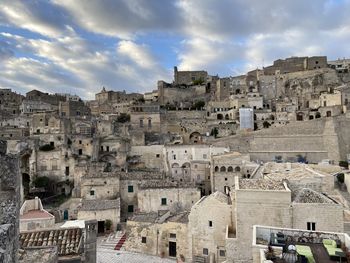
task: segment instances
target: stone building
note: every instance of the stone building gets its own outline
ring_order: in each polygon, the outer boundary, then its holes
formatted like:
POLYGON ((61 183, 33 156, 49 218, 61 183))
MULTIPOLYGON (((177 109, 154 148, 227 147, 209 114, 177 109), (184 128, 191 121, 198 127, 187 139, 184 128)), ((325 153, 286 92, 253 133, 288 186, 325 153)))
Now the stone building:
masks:
POLYGON ((220 192, 216 192, 208 196, 202 197, 191 209, 189 216, 188 231, 189 262, 202 260, 202 262, 224 262, 226 259, 225 236, 227 226, 232 226, 233 218, 231 199, 226 195, 220 192))
POLYGON ((61 95, 56 94, 52 94, 46 93, 36 90, 32 90, 32 91, 26 93, 26 95, 25 99, 31 101, 38 101, 50 104, 56 106, 60 105, 59 104, 59 102, 63 102, 66 101, 66 97, 61 95))
POLYGON ((89 117, 91 113, 89 108, 81 101, 71 101, 67 100, 69 101, 61 101, 59 104, 59 116, 63 117, 64 118, 76 117, 77 118, 85 118, 89 117))
POLYGON ((13 115, 18 115, 20 112, 20 106, 24 98, 24 96, 12 91, 11 89, 0 89, 0 112, 5 113, 6 113, 7 117, 13 115))
POLYGON ((80 220, 97 220, 97 233, 103 233, 107 230, 116 230, 117 226, 120 222, 120 200, 118 197, 117 199, 109 200, 100 199, 98 200, 82 200, 81 206, 78 210, 77 219, 80 220))
POLYGON ((138 171, 119 172, 120 178, 120 187, 121 209, 122 221, 125 221, 129 217, 131 217, 134 213, 139 211, 138 204, 138 200, 137 196, 140 189, 140 184, 147 182, 154 182, 154 184, 160 183, 165 180, 164 174, 158 171, 150 170, 142 170, 138 171))
POLYGON ((136 130, 142 130, 146 132, 160 132, 161 119, 160 110, 160 106, 155 104, 153 105, 139 105, 131 107, 130 119, 130 123, 133 129, 136 130))
POLYGON ((44 209, 40 199, 37 196, 35 199, 27 200, 23 203, 20 212, 20 231, 26 231, 31 230, 29 231, 40 229, 45 229, 54 227, 55 223, 55 217, 44 209))
POLYGON ((138 210, 142 213, 158 212, 160 210, 170 210, 171 212, 186 211, 190 210, 193 204, 197 202, 200 199, 201 195, 200 191, 196 188, 192 186, 188 186, 182 185, 174 186, 171 184, 164 182, 159 182, 153 183, 145 182, 139 186, 139 190, 137 194, 137 198, 138 210))
POLYGON ((30 115, 34 113, 44 112, 48 112, 57 111, 58 109, 58 107, 54 105, 41 101, 34 100, 30 100, 24 99, 26 100, 23 100, 20 106, 20 110, 21 114, 30 115))
POLYGON ((254 176, 257 169, 259 165, 255 163, 250 161, 249 155, 244 155, 237 152, 232 152, 224 154, 214 155, 211 158, 211 166, 210 170, 211 178, 211 191, 213 192, 220 191, 226 193, 235 188, 235 177, 242 178, 250 178, 254 176))
POLYGON ((188 241, 187 237, 188 231, 188 212, 183 212, 175 214, 171 214, 170 212, 160 213, 152 212, 154 213, 140 213, 136 214, 127 221, 126 230, 127 236, 127 240, 125 244, 125 250, 141 253, 180 260, 180 262, 187 262, 190 257, 189 254, 190 247, 188 245, 188 241))
POLYGON ((205 82, 208 76, 208 73, 205 71, 178 71, 177 67, 174 67, 174 84, 176 85, 180 85, 184 84, 186 85, 190 85, 197 81, 200 81, 205 82))
POLYGON ((293 57, 284 59, 279 59, 275 61, 274 61, 272 66, 266 67, 262 70, 264 70, 264 74, 268 75, 272 75, 277 73, 280 74, 288 73, 293 72, 309 70, 325 68, 327 67, 327 57, 325 56, 318 56, 314 57, 293 57))

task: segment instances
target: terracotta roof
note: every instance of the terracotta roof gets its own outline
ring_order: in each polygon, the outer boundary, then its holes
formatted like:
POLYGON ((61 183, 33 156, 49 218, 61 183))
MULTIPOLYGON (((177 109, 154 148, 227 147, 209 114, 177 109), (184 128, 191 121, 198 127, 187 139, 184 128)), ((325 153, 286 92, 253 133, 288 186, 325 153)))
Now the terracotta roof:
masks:
POLYGON ((72 228, 68 229, 58 229, 38 231, 30 232, 26 232, 20 233, 20 237, 19 239, 21 248, 40 247, 44 247, 57 246, 59 256, 64 255, 68 255, 79 254, 80 248, 82 245, 82 229, 78 228, 72 228))
POLYGON ((22 215, 20 215, 20 219, 48 219, 54 217, 54 216, 46 211, 36 210, 29 210, 29 211, 25 213, 22 215))

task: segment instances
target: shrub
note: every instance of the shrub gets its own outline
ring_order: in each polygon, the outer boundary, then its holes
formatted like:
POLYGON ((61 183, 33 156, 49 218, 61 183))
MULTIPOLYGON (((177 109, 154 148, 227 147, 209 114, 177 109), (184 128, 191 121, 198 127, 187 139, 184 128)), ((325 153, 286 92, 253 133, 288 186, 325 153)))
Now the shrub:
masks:
POLYGON ((112 221, 108 219, 105 221, 105 224, 106 230, 111 230, 112 225, 112 221))
POLYGON ((124 123, 125 123, 130 121, 130 115, 129 115, 125 113, 121 113, 117 118, 117 122, 124 123))
POLYGON ((205 102, 203 101, 198 101, 196 102, 195 102, 192 108, 195 109, 200 109, 204 107, 205 106, 205 102))
POLYGON ((35 187, 39 188, 43 187, 46 188, 50 185, 51 181, 48 177, 44 176, 42 177, 38 177, 34 179, 33 184, 35 187))
POLYGON ((347 161, 339 161, 339 166, 346 168, 348 168, 348 164, 349 165, 347 161))

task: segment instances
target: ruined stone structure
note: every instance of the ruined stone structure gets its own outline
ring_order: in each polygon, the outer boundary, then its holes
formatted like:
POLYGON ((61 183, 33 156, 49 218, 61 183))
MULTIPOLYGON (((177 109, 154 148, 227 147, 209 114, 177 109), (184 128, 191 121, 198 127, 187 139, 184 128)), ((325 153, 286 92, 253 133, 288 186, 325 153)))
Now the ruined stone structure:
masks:
POLYGON ((15 156, 6 155, 7 146, 5 141, 0 141, 0 217, 0 261, 6 263, 14 263, 18 262, 17 253, 19 246, 19 224, 20 186, 19 159, 15 156))

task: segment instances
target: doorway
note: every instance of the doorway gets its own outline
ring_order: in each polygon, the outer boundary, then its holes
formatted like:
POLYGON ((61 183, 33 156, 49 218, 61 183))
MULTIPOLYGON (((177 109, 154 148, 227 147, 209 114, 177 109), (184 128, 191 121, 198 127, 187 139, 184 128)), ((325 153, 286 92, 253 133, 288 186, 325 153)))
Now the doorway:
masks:
POLYGON ((98 233, 104 233, 105 231, 105 221, 98 221, 98 233))
POLYGON ((169 257, 176 257, 176 242, 169 241, 169 257))

